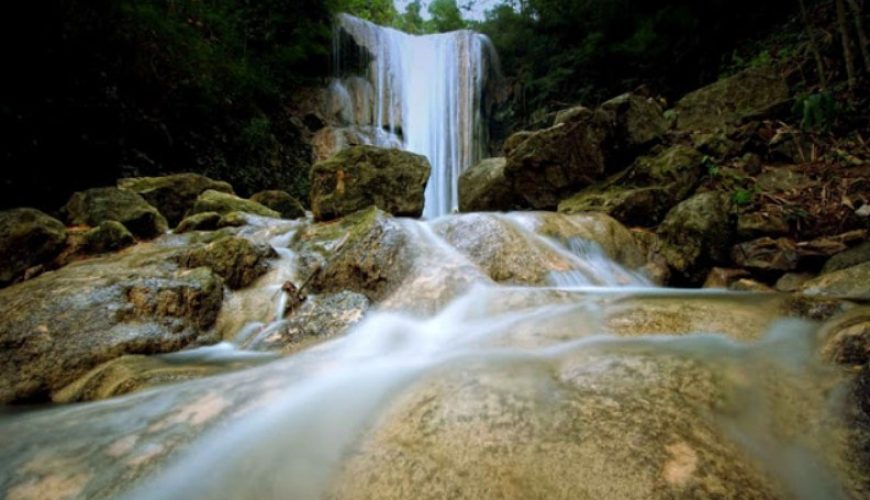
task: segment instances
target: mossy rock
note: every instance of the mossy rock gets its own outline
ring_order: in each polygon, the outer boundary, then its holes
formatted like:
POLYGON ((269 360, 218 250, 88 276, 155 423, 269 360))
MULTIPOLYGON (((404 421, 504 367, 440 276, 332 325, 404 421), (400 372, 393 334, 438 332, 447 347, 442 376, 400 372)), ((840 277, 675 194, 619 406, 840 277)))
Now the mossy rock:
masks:
POLYGON ((83 249, 89 253, 103 253, 115 251, 131 246, 135 243, 135 239, 132 233, 122 224, 116 221, 105 221, 98 226, 87 231, 83 236, 83 249))
POLYGON ((124 225, 133 235, 142 238, 153 238, 166 232, 168 228, 167 221, 156 208, 151 205, 141 196, 134 192, 113 187, 89 189, 85 191, 74 193, 64 208, 68 223, 72 225, 85 225, 95 227, 106 221, 117 221, 124 225))
POLYGON ((688 94, 677 102, 675 108, 677 115, 676 127, 682 131, 699 131, 710 132, 727 129, 745 117, 761 112, 789 98, 789 88, 785 80, 777 69, 768 67, 763 68, 750 68, 688 94))
POLYGON ((691 284, 699 284, 704 278, 710 266, 726 261, 733 233, 729 214, 731 205, 730 200, 725 194, 716 192, 705 192, 694 196, 680 203, 669 212, 657 230, 662 242, 662 254, 678 279, 691 284))
POLYGON ((275 211, 280 213, 281 217, 287 219, 295 219, 305 217, 305 209, 301 202, 285 191, 277 190, 262 191, 252 196, 251 200, 261 204, 275 211))
POLYGON ((207 268, 179 269, 173 258, 178 249, 155 245, 137 245, 126 252, 109 254, 73 263, 54 271, 0 290, 0 345, 4 346, 5 363, 0 363, 0 403, 23 401, 47 401, 56 392, 100 364, 126 354, 154 354, 176 351, 195 342, 205 343, 214 340, 209 330, 216 320, 223 300, 223 286, 221 278, 207 268))
POLYGON ((524 200, 514 192, 510 183, 505 177, 504 172, 506 161, 504 157, 486 159, 465 171, 460 177, 458 185, 459 199, 459 207, 461 212, 487 211, 507 211, 523 207, 524 200))
POLYGON ((662 139, 668 127, 661 105, 655 99, 634 93, 626 93, 604 102, 599 109, 599 114, 603 114, 610 128, 610 138, 608 146, 608 161, 611 165, 620 164, 662 139))
POLYGON ((176 234, 180 234, 192 231, 212 231, 218 229, 222 215, 216 212, 203 212, 188 216, 180 222, 174 231, 176 234))
POLYGON ((233 212, 243 212, 266 217, 278 218, 282 217, 280 213, 254 201, 241 198, 231 194, 213 190, 208 190, 199 195, 194 204, 189 214, 190 215, 207 212, 215 212, 223 215, 233 212))
POLYGON ((431 168, 426 157, 397 149, 388 149, 371 146, 356 146, 341 151, 329 159, 315 164, 311 170, 311 208, 316 221, 331 220, 373 206, 397 216, 419 217, 423 211, 425 189, 430 175, 431 168))
POLYGON ((702 155, 695 150, 686 146, 676 145, 653 154, 638 158, 632 166, 600 184, 594 185, 559 203, 558 210, 563 213, 603 212, 626 224, 645 226, 656 225, 672 207, 689 196, 696 187, 702 175, 702 155))
POLYGON ((141 195, 145 200, 158 209, 172 227, 176 226, 193 206, 198 196, 209 189, 230 194, 234 193, 232 186, 228 183, 211 179, 202 175, 190 173, 182 173, 173 175, 158 177, 125 178, 118 181, 118 187, 141 195))
POLYGON ((827 273, 805 283, 801 289, 802 293, 806 295, 870 302, 870 261, 864 263, 827 273))
POLYGON ((67 232, 63 223, 38 210, 30 208, 17 208, 9 210, 0 211, 0 286, 5 286, 19 277, 29 268, 50 260, 61 252, 65 244, 67 232))
POLYGON ((530 133, 521 133, 521 136, 508 139, 511 146, 506 152, 505 176, 512 188, 532 208, 542 210, 554 210, 561 200, 603 177, 606 171, 606 149, 607 131, 592 120, 582 120, 565 123, 546 129, 530 133))
POLYGON ((269 259, 276 257, 276 253, 270 246, 263 244, 256 244, 242 237, 231 236, 219 239, 202 247, 193 249, 181 255, 178 260, 181 266, 188 268, 208 267, 223 278, 228 287, 235 289, 246 287, 269 270, 269 259))
POLYGON ((830 258, 824 265, 822 269, 823 274, 841 270, 850 267, 870 261, 870 241, 866 241, 857 246, 835 255, 830 258))

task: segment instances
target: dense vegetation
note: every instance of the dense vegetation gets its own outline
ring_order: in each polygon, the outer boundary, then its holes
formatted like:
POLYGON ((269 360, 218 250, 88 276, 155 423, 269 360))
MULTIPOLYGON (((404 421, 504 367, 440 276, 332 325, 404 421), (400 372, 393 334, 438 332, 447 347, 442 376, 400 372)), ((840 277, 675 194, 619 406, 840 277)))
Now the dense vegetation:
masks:
MULTIPOLYGON (((504 133, 540 122, 549 111, 579 102, 592 104, 643 84, 670 100, 735 68, 795 55, 810 61, 800 25, 791 29, 795 40, 776 40, 784 20, 797 18, 796 0, 504 0, 493 3, 483 22, 463 20, 463 5, 455 0, 413 1, 400 13, 391 0, 50 0, 38 3, 16 2, 6 8, 3 30, 6 74, 0 99, 0 122, 8 132, 0 148, 5 174, 0 185, 0 205, 29 205, 54 210, 74 189, 112 182, 120 176, 192 170, 232 182, 244 195, 263 188, 283 188, 305 198, 309 160, 306 126, 295 111, 306 87, 320 83, 330 74, 331 16, 336 12, 347 12, 414 33, 440 32, 469 27, 488 33, 500 54, 508 90, 500 119, 504 133)), ((806 1, 824 51, 839 50, 834 25, 832 0, 806 1)), ((840 60, 830 61, 826 52, 820 63, 833 79, 845 80, 840 60)), ((854 65, 861 69, 860 51, 855 50, 854 65)))

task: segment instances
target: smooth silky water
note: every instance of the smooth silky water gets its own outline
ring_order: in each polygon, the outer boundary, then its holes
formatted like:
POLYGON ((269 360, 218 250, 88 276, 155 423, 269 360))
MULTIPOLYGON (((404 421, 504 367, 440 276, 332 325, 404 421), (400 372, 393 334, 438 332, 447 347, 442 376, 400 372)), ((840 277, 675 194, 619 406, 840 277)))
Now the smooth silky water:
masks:
POLYGON ((554 251, 572 263, 570 270, 555 272, 540 286, 496 284, 437 233, 454 216, 429 222, 402 220, 400 226, 414 240, 414 264, 407 281, 348 334, 284 357, 257 350, 256 338, 283 319, 279 283, 288 278, 298 280, 293 252, 286 248, 296 227, 271 238, 283 257, 256 286, 230 297, 219 324, 226 331, 223 344, 162 356, 170 363, 231 364, 231 372, 102 401, 6 414, 0 422, 0 463, 10 498, 27 498, 28 488, 44 493, 46 485, 84 497, 175 498, 641 498, 683 491, 721 491, 726 496, 802 498, 846 498, 855 491, 858 474, 846 461, 847 435, 838 417, 840 374, 817 361, 815 325, 778 316, 778 296, 653 288, 643 276, 607 259, 597 244, 575 240, 563 243, 534 233, 533 214, 481 216, 501 221, 522 234, 529 255, 554 251), (458 271, 472 278, 440 289, 435 308, 406 306, 432 297, 415 295, 417 282, 458 271))

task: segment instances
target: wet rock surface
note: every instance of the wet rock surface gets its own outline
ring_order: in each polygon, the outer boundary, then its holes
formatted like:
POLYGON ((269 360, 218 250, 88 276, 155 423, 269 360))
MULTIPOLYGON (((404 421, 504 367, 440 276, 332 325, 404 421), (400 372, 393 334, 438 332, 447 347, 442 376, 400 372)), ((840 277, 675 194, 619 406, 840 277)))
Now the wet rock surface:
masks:
POLYGON ((719 193, 709 192, 696 195, 679 204, 668 213, 658 230, 659 234, 663 241, 662 253, 672 270, 690 282, 696 282, 701 279, 705 269, 711 265, 724 261, 727 257, 727 247, 732 234, 729 211, 729 200, 719 193))
POLYGON ((190 269, 205 267, 209 268, 224 279, 227 286, 234 289, 246 287, 268 271, 270 258, 276 257, 275 251, 267 245, 253 243, 247 239, 234 236, 226 236, 218 239, 202 247, 187 251, 178 257, 181 266, 190 269))
POLYGON ((223 293, 222 279, 207 268, 181 269, 173 262, 174 249, 142 245, 137 251, 78 262, 0 291, 0 345, 7 361, 1 365, 0 402, 46 400, 51 394, 98 364, 124 354, 149 354, 173 351, 194 343, 209 341, 209 328, 214 322, 220 309, 223 293))

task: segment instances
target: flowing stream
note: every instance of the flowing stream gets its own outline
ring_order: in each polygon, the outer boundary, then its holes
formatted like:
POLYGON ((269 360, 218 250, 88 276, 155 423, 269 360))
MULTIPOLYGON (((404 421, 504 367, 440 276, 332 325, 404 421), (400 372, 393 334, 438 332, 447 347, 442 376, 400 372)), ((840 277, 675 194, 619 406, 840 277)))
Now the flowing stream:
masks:
POLYGON ((33 498, 49 490, 80 497, 177 498, 643 498, 714 493, 763 498, 847 498, 861 491, 861 475, 847 459, 848 433, 839 418, 841 374, 817 361, 815 324, 780 318, 779 296, 656 289, 640 274, 608 258, 613 242, 543 236, 539 231, 545 221, 573 224, 579 231, 594 226, 595 220, 541 214, 469 215, 428 221, 397 220, 391 230, 405 236, 410 266, 392 293, 348 333, 285 357, 261 349, 260 343, 284 320, 280 283, 287 278, 299 280, 293 236, 300 228, 253 229, 249 237, 268 238, 282 256, 256 286, 233 294, 223 314, 240 326, 223 343, 162 357, 178 365, 224 365, 228 373, 150 389, 108 400, 0 416, 0 466, 9 473, 0 484, 10 498, 33 498), (462 228, 473 228, 461 241, 513 237, 523 255, 522 269, 546 262, 550 271, 538 285, 494 284, 474 253, 450 241, 462 228))

